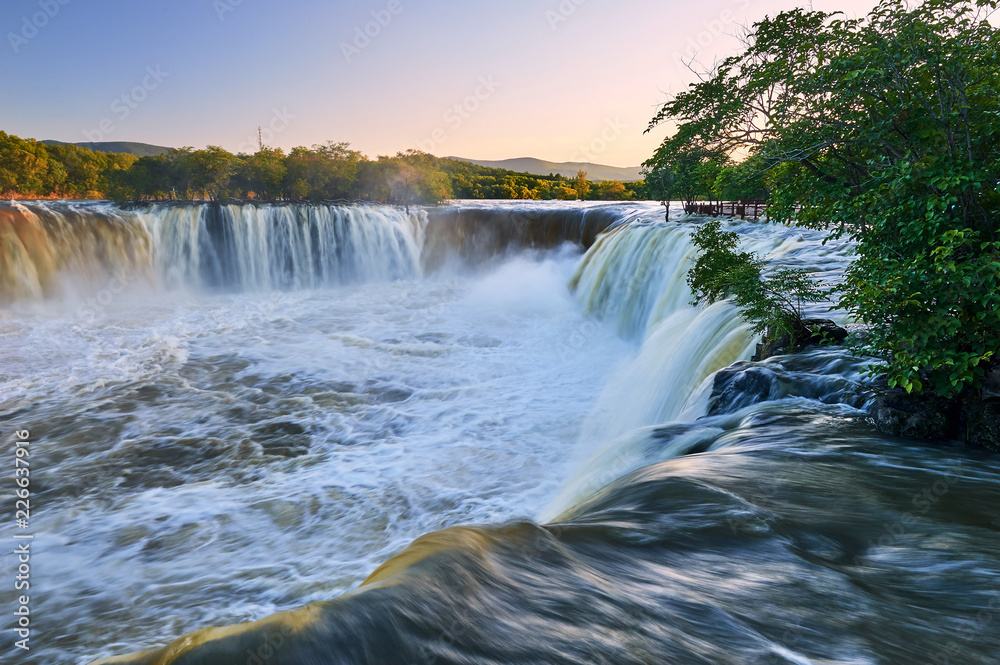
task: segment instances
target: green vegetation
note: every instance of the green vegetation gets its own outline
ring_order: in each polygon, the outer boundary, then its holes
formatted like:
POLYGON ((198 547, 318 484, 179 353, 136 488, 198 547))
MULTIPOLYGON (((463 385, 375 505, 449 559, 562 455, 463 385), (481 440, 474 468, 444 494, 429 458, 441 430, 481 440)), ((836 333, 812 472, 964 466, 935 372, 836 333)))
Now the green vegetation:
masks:
POLYGON ((771 217, 829 231, 833 237, 849 236, 857 242, 857 258, 837 294, 840 304, 871 329, 858 349, 886 359, 889 383, 913 392, 928 388, 945 397, 976 388, 996 363, 1000 342, 1000 190, 1000 32, 985 20, 997 6, 996 0, 928 0, 912 8, 900 0, 884 0, 867 18, 855 20, 821 12, 790 10, 754 25, 746 38, 746 51, 722 62, 715 71, 663 106, 650 126, 673 120, 678 127, 646 165, 651 172, 689 169, 685 164, 695 159, 695 171, 716 155, 750 155, 770 191, 771 217))
POLYGON ((560 175, 538 176, 491 168, 412 151, 372 160, 343 142, 295 148, 287 156, 282 150, 266 147, 254 154, 233 154, 213 145, 201 150, 184 148, 138 158, 129 154, 103 153, 72 145, 47 145, 31 140, 23 140, 0 132, 0 195, 27 198, 109 198, 121 202, 168 198, 226 200, 364 201, 397 204, 436 203, 449 198, 488 199, 634 200, 646 197, 644 183, 590 182, 583 171, 571 180, 560 175))
POLYGON ((754 253, 739 251, 740 241, 738 233, 722 231, 720 222, 714 221, 701 226, 693 237, 693 243, 702 251, 694 266, 689 272, 688 281, 697 302, 712 303, 731 296, 740 307, 743 318, 753 325, 754 334, 766 334, 771 338, 789 337, 793 346, 812 334, 803 324, 803 304, 822 301, 826 295, 810 278, 806 271, 798 269, 784 269, 765 275, 767 264, 754 253))
POLYGON ((137 160, 133 155, 95 152, 89 149, 70 145, 47 146, 32 140, 24 140, 0 131, 0 194, 9 197, 16 194, 41 197, 55 196, 73 198, 98 198, 109 186, 109 179, 131 167, 137 160))
MULTIPOLYGON (((74 144, 80 147, 86 147, 96 152, 117 153, 125 153, 134 155, 138 157, 153 156, 169 152, 170 148, 143 143, 116 141, 109 142, 94 142, 80 143, 74 144)), ((49 146, 66 145, 71 145, 64 142, 52 140, 44 140, 39 142, 49 146)))
POLYGON ((735 163, 722 152, 689 146, 688 150, 679 150, 673 153, 665 153, 663 149, 644 164, 646 175, 646 193, 650 199, 660 200, 667 208, 671 201, 678 200, 688 206, 697 201, 735 201, 766 200, 770 196, 762 164, 756 158, 735 163))
POLYGON ((621 201, 643 199, 647 196, 643 183, 624 183, 617 181, 592 182, 587 179, 587 174, 581 170, 573 180, 558 174, 540 176, 481 166, 464 161, 441 159, 442 168, 451 178, 456 198, 474 199, 587 200, 621 201))

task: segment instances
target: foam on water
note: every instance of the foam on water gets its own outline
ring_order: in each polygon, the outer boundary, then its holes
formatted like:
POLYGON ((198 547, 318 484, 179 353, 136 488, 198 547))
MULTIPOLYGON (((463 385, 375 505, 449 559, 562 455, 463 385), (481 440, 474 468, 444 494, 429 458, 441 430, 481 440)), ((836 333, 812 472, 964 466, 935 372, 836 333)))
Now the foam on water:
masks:
MULTIPOLYGON (((607 209, 571 205, 562 217, 553 206, 488 204, 437 213, 379 210, 360 220, 357 211, 170 208, 120 217, 148 231, 150 278, 130 279, 106 301, 89 302, 86 290, 63 289, 59 298, 23 300, 0 311, 0 421, 31 424, 46 507, 37 520, 46 583, 35 596, 41 621, 70 630, 47 645, 42 662, 64 662, 154 646, 196 628, 255 619, 348 591, 417 537, 443 528, 562 514, 609 483, 651 461, 650 427, 704 415, 713 372, 750 355, 754 341, 731 304, 694 309, 684 279, 693 253, 686 225, 661 223, 657 205, 607 209), (609 227, 583 258, 577 244, 609 227), (433 270, 428 270, 428 237, 433 238, 433 270)), ((753 250, 835 276, 850 256, 843 246, 820 246, 816 234, 781 227, 735 223, 753 250)), ((719 434, 712 426, 687 432, 654 454, 659 461, 688 451, 719 434)), ((96 253, 87 257, 93 273, 117 268, 96 253)))
MULTIPOLYGON (((631 351, 610 326, 592 330, 590 340, 602 353, 561 343, 588 322, 566 287, 580 256, 568 249, 517 256, 480 276, 439 274, 433 278, 284 293, 208 294, 176 292, 152 299, 145 285, 135 285, 88 323, 80 322, 72 308, 25 306, 0 312, 1 414, 30 425, 39 455, 39 483, 52 491, 37 519, 39 556, 46 581, 36 596, 38 612, 47 621, 95 635, 113 619, 115 636, 130 648, 204 625, 235 623, 348 591, 417 536, 449 526, 529 517, 558 493, 582 420, 616 361, 631 351), (268 453, 273 438, 281 454, 268 453)), ((49 651, 49 661, 80 659, 81 653, 49 651)))

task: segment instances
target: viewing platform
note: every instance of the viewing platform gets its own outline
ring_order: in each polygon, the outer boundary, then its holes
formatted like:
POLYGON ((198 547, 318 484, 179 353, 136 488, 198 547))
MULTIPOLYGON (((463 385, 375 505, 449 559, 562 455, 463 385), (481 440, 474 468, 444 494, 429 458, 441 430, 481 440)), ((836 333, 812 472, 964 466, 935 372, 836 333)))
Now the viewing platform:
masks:
POLYGON ((743 201, 719 202, 694 202, 684 205, 686 214, 699 214, 703 215, 737 217, 741 219, 750 219, 757 220, 763 217, 768 220, 768 204, 762 200, 745 200, 743 201))

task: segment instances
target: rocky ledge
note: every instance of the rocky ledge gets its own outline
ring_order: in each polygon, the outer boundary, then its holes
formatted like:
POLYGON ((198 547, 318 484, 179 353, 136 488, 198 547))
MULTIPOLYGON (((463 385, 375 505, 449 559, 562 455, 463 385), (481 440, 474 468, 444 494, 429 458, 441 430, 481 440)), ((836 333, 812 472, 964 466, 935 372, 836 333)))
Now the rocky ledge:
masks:
POLYGON ((925 439, 950 440, 960 440, 970 445, 1000 453, 1000 396, 969 394, 951 399, 922 394, 908 394, 904 391, 885 388, 879 388, 869 406, 872 422, 880 431, 890 434, 925 439))
POLYGON ((804 320, 794 342, 789 336, 778 337, 770 333, 765 343, 758 345, 756 355, 750 363, 739 363, 716 374, 709 415, 731 412, 757 402, 792 396, 807 397, 829 403, 843 403, 868 410, 872 424, 883 433, 910 438, 964 442, 969 445, 1000 453, 1000 367, 990 374, 981 391, 969 391, 958 397, 949 399, 922 393, 909 394, 902 390, 889 388, 885 381, 871 382, 836 376, 843 367, 831 372, 831 358, 839 358, 846 363, 849 356, 845 350, 833 348, 847 340, 848 331, 828 319, 804 320), (828 354, 795 354, 798 350, 817 345, 831 347, 828 354))
POLYGON ((789 334, 779 335, 769 330, 764 343, 757 345, 757 351, 752 360, 756 362, 763 361, 775 356, 785 355, 812 345, 829 345, 842 344, 848 337, 848 331, 831 320, 827 319, 803 319, 798 324, 794 339, 789 334))

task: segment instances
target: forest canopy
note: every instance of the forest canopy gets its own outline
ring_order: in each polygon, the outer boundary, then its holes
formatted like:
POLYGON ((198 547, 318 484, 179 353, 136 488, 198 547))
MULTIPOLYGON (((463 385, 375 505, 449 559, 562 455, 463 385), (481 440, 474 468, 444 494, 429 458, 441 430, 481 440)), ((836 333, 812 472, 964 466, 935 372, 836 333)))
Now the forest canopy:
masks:
POLYGON ((214 145, 201 150, 188 147, 140 158, 127 154, 104 153, 69 144, 53 146, 0 132, 0 195, 9 198, 53 198, 110 199, 120 202, 172 199, 338 202, 355 201, 396 204, 436 203, 448 199, 608 200, 621 201, 648 198, 644 183, 591 182, 582 170, 574 179, 558 175, 538 176, 440 158, 413 150, 371 159, 344 143, 329 142, 311 147, 296 147, 289 152, 264 146, 254 154, 234 154, 214 145))

